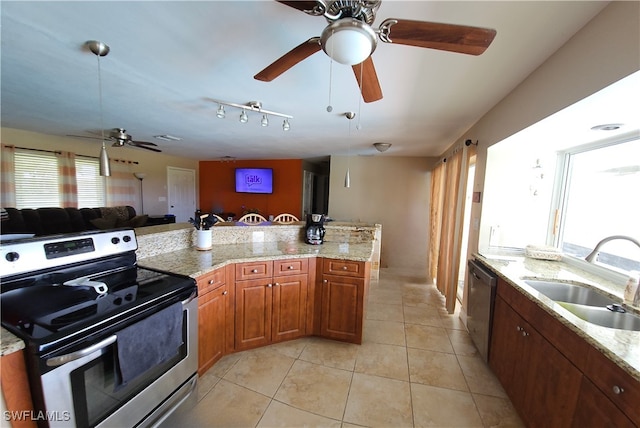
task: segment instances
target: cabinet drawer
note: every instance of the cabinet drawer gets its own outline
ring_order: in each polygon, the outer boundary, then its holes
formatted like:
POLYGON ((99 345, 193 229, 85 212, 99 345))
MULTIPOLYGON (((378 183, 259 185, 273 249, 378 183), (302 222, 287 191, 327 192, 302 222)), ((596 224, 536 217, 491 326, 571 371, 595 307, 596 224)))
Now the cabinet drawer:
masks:
POLYGON ((203 295, 210 291, 215 289, 224 284, 226 281, 225 268, 220 268, 213 271, 203 275, 197 278, 197 282, 198 290, 199 295, 203 295))
POLYGON ((273 271, 273 261, 260 261, 258 262, 254 262, 240 263, 236 264, 236 281, 265 278, 271 278, 273 271))
POLYGON ((323 273, 326 274, 339 275, 346 276, 359 277, 363 278, 365 275, 365 262, 360 262, 347 260, 329 259, 323 259, 323 273))
POLYGON ((640 421, 640 387, 640 383, 595 348, 591 348, 588 357, 586 376, 590 378, 595 385, 611 399, 631 420, 640 421))
POLYGON ((274 266, 274 276, 304 274, 308 272, 308 259, 304 258, 299 259, 277 260, 273 262, 274 266))

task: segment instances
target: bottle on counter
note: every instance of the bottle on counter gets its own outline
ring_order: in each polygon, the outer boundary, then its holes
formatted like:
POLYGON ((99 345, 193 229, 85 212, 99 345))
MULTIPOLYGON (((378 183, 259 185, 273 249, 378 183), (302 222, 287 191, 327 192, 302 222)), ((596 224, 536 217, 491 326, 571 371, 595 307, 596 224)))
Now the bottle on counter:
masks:
POLYGON ((640 303, 640 291, 639 287, 640 283, 640 272, 636 271, 631 271, 628 278, 624 293, 624 302, 633 306, 638 306, 640 303))

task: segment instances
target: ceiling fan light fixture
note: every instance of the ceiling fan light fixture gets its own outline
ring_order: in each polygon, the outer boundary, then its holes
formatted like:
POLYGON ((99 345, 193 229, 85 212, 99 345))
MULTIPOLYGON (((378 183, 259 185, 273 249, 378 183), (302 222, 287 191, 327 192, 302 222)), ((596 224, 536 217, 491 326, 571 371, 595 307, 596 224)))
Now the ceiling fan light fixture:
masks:
POLYGON ((373 145, 377 151, 382 153, 383 152, 387 151, 391 146, 391 143, 387 143, 377 142, 378 143, 373 143, 373 145))
POLYGON ((99 160, 99 176, 111 176, 110 166, 110 162, 104 141, 103 141, 100 153, 99 160))
POLYGON ((290 124, 288 120, 289 119, 284 119, 282 127, 283 129, 283 131, 289 131, 290 129, 290 124))
POLYGON ((269 125, 269 121, 268 120, 267 115, 263 115, 262 119, 261 120, 261 126, 266 127, 269 125))
POLYGON ((360 64, 373 53, 377 45, 377 37, 375 32, 370 26, 363 22, 353 18, 344 18, 334 22, 325 28, 321 35, 321 45, 324 52, 334 60, 342 64, 349 65, 353 65, 360 64))
POLYGON ((225 118, 226 114, 224 108, 224 106, 220 104, 217 110, 216 115, 217 117, 221 119, 225 118))
POLYGON ((247 123, 248 121, 248 117, 244 109, 243 109, 240 115, 239 121, 242 123, 247 123))

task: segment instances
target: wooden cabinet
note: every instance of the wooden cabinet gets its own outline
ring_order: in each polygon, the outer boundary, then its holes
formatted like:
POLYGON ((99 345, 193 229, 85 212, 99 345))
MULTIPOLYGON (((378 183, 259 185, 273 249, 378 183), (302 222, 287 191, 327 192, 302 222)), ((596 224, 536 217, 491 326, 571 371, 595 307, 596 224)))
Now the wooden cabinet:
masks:
POLYGON ((519 316, 502 298, 496 297, 494 311, 494 322, 490 358, 490 365, 501 382, 524 421, 528 426, 569 426, 572 420, 582 376, 581 372, 530 325, 519 316))
POLYGON ((228 329, 232 328, 233 324, 228 320, 231 314, 229 286, 226 282, 226 268, 222 267, 202 276, 197 279, 199 297, 198 304, 198 372, 200 376, 205 372, 226 353, 229 351, 228 343, 229 333, 228 329))
POLYGON ((632 421, 640 421, 640 383, 603 354, 511 285, 499 278, 494 310, 490 358, 489 363, 527 426, 570 426, 577 427, 636 426, 632 421))
POLYGON ((236 298, 235 313, 235 351, 244 350, 266 345, 270 343, 304 336, 307 332, 308 259, 291 259, 287 260, 252 262, 236 264, 235 271, 236 278, 235 287, 236 298))
POLYGON ((322 259, 322 272, 320 290, 321 299, 320 320, 320 335, 324 337, 344 341, 360 344, 362 339, 364 314, 369 281, 369 263, 346 260, 328 259, 322 259))
MULTIPOLYGON (((25 361, 25 357, 23 349, 0 357, 0 364, 1 371, 0 380, 4 402, 7 411, 12 412, 33 412, 33 406, 25 361)), ((18 419, 16 418, 6 425, 15 428, 36 428, 36 423, 29 418, 18 419)), ((4 420, 5 415, 2 415, 4 420)))

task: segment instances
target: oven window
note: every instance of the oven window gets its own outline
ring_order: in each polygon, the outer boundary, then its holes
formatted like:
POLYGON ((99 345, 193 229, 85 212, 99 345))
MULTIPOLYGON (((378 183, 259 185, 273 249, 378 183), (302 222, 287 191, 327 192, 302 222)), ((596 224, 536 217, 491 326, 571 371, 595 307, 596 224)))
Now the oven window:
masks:
POLYGON ((72 371, 70 377, 77 427, 93 427, 116 411, 162 375, 187 356, 187 322, 186 318, 183 322, 183 345, 179 348, 179 352, 176 356, 149 370, 128 382, 125 386, 120 386, 116 376, 117 371, 116 364, 117 353, 115 344, 105 348, 101 356, 87 364, 72 371))

